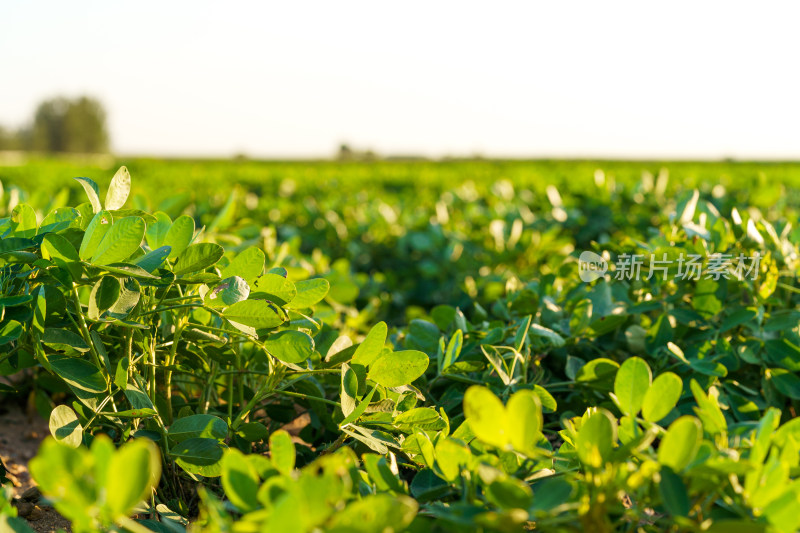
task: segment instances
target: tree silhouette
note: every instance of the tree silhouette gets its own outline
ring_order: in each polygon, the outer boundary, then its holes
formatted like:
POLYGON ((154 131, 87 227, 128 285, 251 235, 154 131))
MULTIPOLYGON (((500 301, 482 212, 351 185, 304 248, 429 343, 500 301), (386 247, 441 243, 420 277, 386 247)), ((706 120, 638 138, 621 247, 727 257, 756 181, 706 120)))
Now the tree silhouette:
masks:
POLYGON ((47 152, 99 153, 106 153, 109 148, 109 138, 106 126, 106 113, 101 103, 95 99, 84 96, 72 100, 61 97, 48 100, 39 105, 35 113, 30 142, 32 150, 47 152))

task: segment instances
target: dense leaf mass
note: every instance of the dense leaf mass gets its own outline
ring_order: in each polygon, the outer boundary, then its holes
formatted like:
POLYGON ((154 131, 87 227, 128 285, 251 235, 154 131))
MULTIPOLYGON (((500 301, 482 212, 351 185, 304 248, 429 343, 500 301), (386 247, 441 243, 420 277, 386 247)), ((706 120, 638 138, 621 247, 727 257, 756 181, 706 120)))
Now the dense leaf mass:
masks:
MULTIPOLYGON (((523 531, 796 531, 800 526, 800 423, 795 413, 800 396, 800 312, 797 308, 800 230, 790 223, 800 205, 789 188, 797 169, 765 168, 782 179, 767 181, 745 164, 714 182, 696 178, 718 167, 675 166, 687 176, 671 180, 665 170, 632 174, 633 164, 610 163, 608 174, 586 164, 477 162, 354 165, 242 164, 240 184, 220 197, 207 193, 222 184, 220 163, 134 162, 102 187, 87 177, 70 184, 46 177, 59 163, 62 176, 70 164, 51 161, 0 172, 13 182, 17 172, 31 172, 24 189, 8 188, 0 206, 0 374, 16 378, 0 385, 2 401, 27 395, 50 422, 51 435, 30 467, 47 500, 72 522, 74 531, 523 531), (137 184, 137 170, 171 172, 181 163, 191 178, 194 195, 137 184), (602 271, 588 272, 581 252, 589 254, 602 271)), ((0 491, 0 527, 26 530, 4 491, 0 491)))

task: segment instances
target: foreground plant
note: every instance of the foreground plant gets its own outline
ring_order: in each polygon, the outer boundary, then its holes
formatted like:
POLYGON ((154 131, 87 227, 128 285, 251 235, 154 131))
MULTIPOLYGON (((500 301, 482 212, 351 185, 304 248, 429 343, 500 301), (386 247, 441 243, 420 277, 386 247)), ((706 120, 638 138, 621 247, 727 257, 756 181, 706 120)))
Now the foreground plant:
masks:
POLYGON ((161 472, 161 461, 156 445, 147 439, 138 439, 131 441, 116 449, 108 437, 100 435, 93 439, 90 449, 82 447, 74 448, 60 444, 53 439, 47 439, 30 465, 30 470, 41 491, 64 517, 70 520, 73 531, 77 533, 112 529, 116 526, 135 532, 150 531, 145 527, 130 519, 133 509, 151 497, 152 489, 158 484, 161 472))
MULTIPOLYGON (((90 510, 96 526, 178 531, 185 527, 210 531, 437 531, 537 529, 559 531, 796 531, 798 432, 796 427, 800 334, 796 280, 800 235, 784 222, 772 224, 752 210, 725 216, 696 190, 678 196, 673 210, 630 225, 640 238, 619 234, 593 249, 616 268, 594 280, 581 282, 572 238, 555 228, 543 234, 535 217, 519 218, 506 226, 488 221, 504 212, 502 201, 451 224, 451 235, 434 226, 407 237, 414 254, 467 230, 460 241, 493 267, 464 279, 462 303, 411 309, 409 324, 379 322, 374 316, 388 301, 380 286, 402 300, 407 285, 391 271, 366 279, 318 251, 306 256, 297 242, 278 245, 270 232, 231 222, 234 200, 202 230, 190 216, 123 209, 130 179, 120 170, 102 206, 93 181, 81 180, 91 201, 74 208, 56 210, 39 221, 33 209, 19 205, 0 223, 3 313, 0 317, 0 370, 34 369, 33 399, 49 417, 54 438, 80 456, 93 454, 98 439, 111 438, 122 454, 130 442, 151 441, 161 454, 161 480, 134 510, 138 521, 128 523, 107 508, 106 493, 89 484, 82 505, 65 499, 59 505, 90 510), (646 278, 622 275, 620 258, 645 253, 657 258, 698 255, 705 269, 721 254, 760 257, 755 277, 724 270, 718 278, 680 279, 668 268, 646 278), (542 271, 525 278, 509 273, 505 260, 520 267, 540 264, 542 271), (548 256, 525 262, 514 249, 548 256)), ((47 465, 63 462, 49 443, 38 460, 44 494, 58 502, 58 490, 47 488, 47 465)), ((454 248, 441 257, 444 272, 461 272, 454 248)), ((624 191, 600 186, 596 194, 611 206, 624 191)), ((575 214, 558 201, 552 208, 566 228, 575 214)), ((336 240, 349 231, 350 219, 337 227, 336 240)))

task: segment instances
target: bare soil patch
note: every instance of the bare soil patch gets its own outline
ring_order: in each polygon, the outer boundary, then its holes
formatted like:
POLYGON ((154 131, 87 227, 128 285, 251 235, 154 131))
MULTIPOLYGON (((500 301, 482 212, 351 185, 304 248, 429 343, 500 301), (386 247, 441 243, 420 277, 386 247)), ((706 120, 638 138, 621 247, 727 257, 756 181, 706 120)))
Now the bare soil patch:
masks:
POLYGON ((18 404, 5 400, 0 406, 0 458, 8 471, 7 475, 14 487, 14 495, 19 514, 27 519, 31 527, 37 532, 48 533, 62 530, 71 531, 69 522, 53 509, 38 501, 38 493, 28 471, 28 463, 35 455, 43 439, 49 435, 48 422, 40 417, 34 410, 27 410, 18 404))

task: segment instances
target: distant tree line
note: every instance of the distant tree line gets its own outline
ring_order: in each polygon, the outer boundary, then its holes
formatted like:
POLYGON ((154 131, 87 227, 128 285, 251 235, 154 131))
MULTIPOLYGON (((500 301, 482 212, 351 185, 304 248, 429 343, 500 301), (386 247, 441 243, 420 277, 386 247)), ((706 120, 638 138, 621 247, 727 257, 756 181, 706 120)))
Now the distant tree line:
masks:
POLYGON ((109 151, 109 136, 106 123, 106 113, 102 104, 96 99, 84 95, 73 99, 58 97, 42 102, 37 108, 31 123, 27 124, 16 130, 5 128, 0 125, 0 150, 10 150, 33 151, 51 153, 105 153, 109 151))

